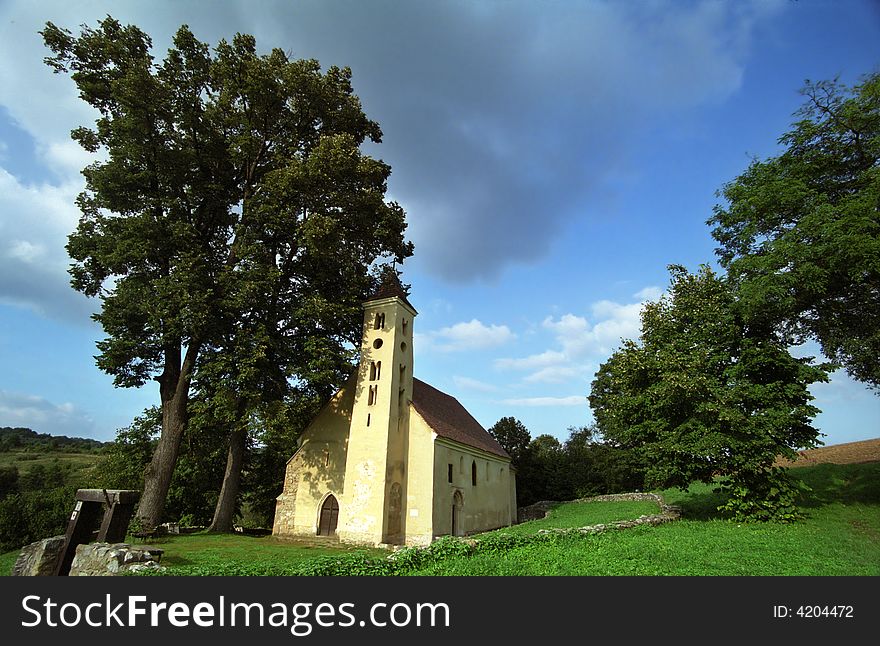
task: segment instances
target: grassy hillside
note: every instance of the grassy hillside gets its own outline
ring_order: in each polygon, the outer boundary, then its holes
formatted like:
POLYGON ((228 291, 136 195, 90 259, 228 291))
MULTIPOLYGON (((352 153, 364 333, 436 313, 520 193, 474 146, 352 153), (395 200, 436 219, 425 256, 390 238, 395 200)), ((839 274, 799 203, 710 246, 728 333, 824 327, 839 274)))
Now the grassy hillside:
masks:
MULTIPOLYGON (((825 464, 794 470, 793 475, 812 489, 801 501, 805 519, 791 524, 736 524, 718 517, 715 508, 720 501, 707 485, 693 485, 686 493, 675 490, 663 492, 667 500, 682 507, 682 520, 655 527, 641 527, 590 535, 534 537, 540 528, 581 526, 632 518, 653 511, 650 503, 614 502, 567 503, 555 509, 548 518, 485 534, 484 547, 474 550, 461 543, 437 542, 429 558, 409 561, 393 571, 410 575, 823 575, 880 575, 880 462, 842 465, 825 464), (497 540, 502 533, 510 536, 510 540, 497 540)), ((170 574, 289 574, 306 571, 312 565, 326 568, 328 562, 355 564, 355 573, 385 573, 385 551, 345 549, 328 545, 296 545, 268 537, 195 535, 170 538, 159 545, 167 551, 163 560, 170 574)), ((13 552, 0 556, 0 573, 9 572, 17 554, 13 552)))
POLYGON ((793 524, 760 523, 741 525, 718 518, 715 508, 722 501, 705 485, 694 485, 686 492, 670 490, 663 493, 668 502, 682 506, 682 520, 657 527, 643 527, 591 536, 564 537, 554 542, 519 546, 506 552, 455 557, 412 571, 413 575, 479 576, 484 575, 819 575, 880 575, 880 463, 844 465, 825 464, 796 470, 793 475, 813 489, 801 501, 805 519, 793 524))

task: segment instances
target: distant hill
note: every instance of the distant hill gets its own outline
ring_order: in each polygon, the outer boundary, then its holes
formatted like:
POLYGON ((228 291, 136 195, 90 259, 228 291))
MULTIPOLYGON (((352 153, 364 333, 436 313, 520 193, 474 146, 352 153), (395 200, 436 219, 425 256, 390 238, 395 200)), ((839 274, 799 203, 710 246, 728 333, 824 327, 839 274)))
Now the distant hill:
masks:
POLYGON ((78 452, 97 452, 110 443, 98 441, 94 439, 53 435, 42 433, 38 433, 28 428, 14 427, 0 427, 0 452, 28 450, 45 451, 78 452))
POLYGON ((777 459, 777 465, 789 467, 802 467, 825 463, 840 464, 849 464, 873 462, 880 462, 880 438, 827 446, 798 452, 800 457, 794 462, 782 459, 777 459))

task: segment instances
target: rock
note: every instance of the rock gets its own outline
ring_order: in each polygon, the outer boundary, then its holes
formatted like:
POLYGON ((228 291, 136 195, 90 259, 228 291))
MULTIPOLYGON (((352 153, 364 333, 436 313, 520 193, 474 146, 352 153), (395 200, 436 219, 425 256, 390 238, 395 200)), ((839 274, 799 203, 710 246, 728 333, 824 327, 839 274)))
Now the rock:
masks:
POLYGON ((65 536, 61 535, 40 540, 23 547, 12 570, 12 576, 53 576, 58 560, 61 556, 65 543, 65 536))
POLYGON ((110 576, 123 574, 130 571, 136 571, 148 568, 162 568, 158 563, 161 557, 163 550, 152 547, 135 547, 123 543, 117 544, 96 543, 79 545, 71 565, 70 576, 110 576))

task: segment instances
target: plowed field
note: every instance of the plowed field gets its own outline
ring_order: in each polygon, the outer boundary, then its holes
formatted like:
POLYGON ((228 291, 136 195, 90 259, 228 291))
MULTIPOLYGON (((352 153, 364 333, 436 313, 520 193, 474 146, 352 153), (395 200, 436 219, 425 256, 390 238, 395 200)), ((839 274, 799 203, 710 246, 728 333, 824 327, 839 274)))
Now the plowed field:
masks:
POLYGON ((823 463, 844 464, 860 463, 880 461, 880 438, 875 439, 853 442, 822 447, 799 452, 800 458, 794 462, 780 459, 776 463, 782 466, 797 467, 810 466, 823 463))

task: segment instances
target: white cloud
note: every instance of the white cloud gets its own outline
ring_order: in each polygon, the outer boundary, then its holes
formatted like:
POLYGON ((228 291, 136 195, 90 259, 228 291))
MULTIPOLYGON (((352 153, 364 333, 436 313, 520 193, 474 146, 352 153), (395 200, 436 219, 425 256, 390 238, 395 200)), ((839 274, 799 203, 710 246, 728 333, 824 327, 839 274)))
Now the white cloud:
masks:
POLYGON ((587 371, 583 368, 578 368, 571 366, 559 365, 557 366, 550 366, 537 371, 525 377, 523 381, 527 383, 563 383, 568 382, 581 376, 587 371))
POLYGON ((95 423, 91 417, 71 403, 67 402, 55 404, 42 397, 0 390, 0 426, 27 427, 39 433, 85 437, 94 437, 95 423))
POLYGON ((565 360, 565 356, 562 352, 549 350, 542 353, 528 356, 523 358, 503 358, 495 360, 494 364, 497 369, 507 369, 526 370, 546 367, 557 364, 565 360))
POLYGON ((583 395, 575 395, 564 397, 541 397, 519 398, 514 398, 502 400, 501 403, 509 405, 532 407, 561 407, 587 405, 587 398, 583 395))
POLYGON ((0 167, 0 302, 28 308, 40 314, 88 325, 95 304, 73 290, 69 285, 67 270, 70 260, 65 249, 67 235, 75 228, 79 214, 73 202, 79 186, 72 184, 54 186, 49 184, 25 185, 0 167))
POLYGON ((663 295, 664 291, 662 288, 654 286, 649 286, 644 288, 635 294, 633 296, 642 302, 651 301, 656 301, 663 295))
POLYGON ((622 339, 634 339, 640 335, 640 313, 644 302, 660 296, 663 290, 649 285, 633 295, 639 302, 623 304, 608 300, 600 300, 590 307, 590 318, 567 313, 557 318, 549 316, 542 321, 541 328, 552 333, 557 348, 519 358, 498 358, 494 364, 497 369, 533 371, 522 379, 526 383, 562 383, 590 376, 597 363, 605 359, 619 344, 622 339))
POLYGON ((506 325, 484 324, 475 318, 468 322, 461 322, 439 330, 422 333, 417 335, 416 342, 442 352, 453 352, 469 350, 479 350, 497 347, 512 340, 517 337, 506 325))
POLYGON ((467 377, 459 376, 453 376, 453 383, 459 388, 465 390, 469 390, 488 393, 496 392, 500 389, 497 386, 467 377))

